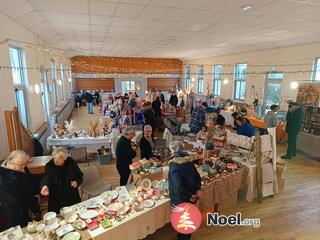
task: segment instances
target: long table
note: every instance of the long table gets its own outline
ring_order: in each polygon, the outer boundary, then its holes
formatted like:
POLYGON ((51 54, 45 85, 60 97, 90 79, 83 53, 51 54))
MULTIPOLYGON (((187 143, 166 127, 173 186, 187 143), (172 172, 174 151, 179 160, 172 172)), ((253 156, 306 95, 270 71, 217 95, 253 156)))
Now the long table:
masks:
POLYGON ((110 136, 102 137, 100 136, 95 138, 91 137, 87 137, 67 138, 52 138, 50 135, 47 140, 47 146, 49 150, 52 146, 59 146, 80 147, 85 147, 88 149, 94 150, 99 149, 103 146, 107 148, 111 148, 111 138, 110 136))

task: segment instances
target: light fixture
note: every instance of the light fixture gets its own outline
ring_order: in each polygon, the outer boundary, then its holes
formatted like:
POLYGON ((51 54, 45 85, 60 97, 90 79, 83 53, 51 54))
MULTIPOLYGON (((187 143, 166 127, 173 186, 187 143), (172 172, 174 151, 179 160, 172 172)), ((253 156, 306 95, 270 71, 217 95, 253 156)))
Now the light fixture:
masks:
POLYGON ((291 89, 297 89, 298 87, 298 82, 295 81, 290 84, 291 89))
POLYGON ((69 82, 72 82, 72 78, 70 76, 68 79, 69 82))
POLYGON ((62 80, 58 80, 58 85, 62 86, 60 85, 62 85, 62 80))
POLYGON ((223 83, 224 85, 228 84, 229 80, 227 79, 228 78, 224 79, 223 83))
POLYGON ((148 90, 147 91, 146 89, 145 94, 148 94, 148 90))
POLYGON ((35 84, 34 87, 34 92, 37 94, 41 93, 40 92, 40 86, 37 84, 35 84))
POLYGON ((248 11, 252 9, 252 5, 246 5, 242 7, 242 9, 244 12, 248 11))

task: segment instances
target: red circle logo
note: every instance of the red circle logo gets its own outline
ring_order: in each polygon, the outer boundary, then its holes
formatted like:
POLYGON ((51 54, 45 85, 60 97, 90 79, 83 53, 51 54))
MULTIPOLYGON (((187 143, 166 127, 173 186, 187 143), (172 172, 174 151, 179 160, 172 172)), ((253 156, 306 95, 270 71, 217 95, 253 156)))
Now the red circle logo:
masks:
POLYGON ((172 209, 171 218, 171 224, 176 231, 182 234, 191 234, 197 230, 200 227, 202 218, 200 210, 194 205, 190 203, 181 203, 176 206, 172 209))

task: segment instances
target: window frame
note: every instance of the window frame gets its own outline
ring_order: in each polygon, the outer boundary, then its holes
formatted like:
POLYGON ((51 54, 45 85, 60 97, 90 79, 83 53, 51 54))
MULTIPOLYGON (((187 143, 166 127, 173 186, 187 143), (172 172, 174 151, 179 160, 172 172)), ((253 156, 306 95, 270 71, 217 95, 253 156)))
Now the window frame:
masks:
POLYGON ((264 99, 263 104, 266 110, 267 113, 268 109, 267 111, 267 105, 268 89, 268 85, 271 83, 275 84, 279 84, 281 85, 280 94, 281 92, 283 80, 285 75, 283 73, 279 72, 266 72, 265 88, 264 93, 264 99), (271 74, 282 74, 282 78, 273 78, 269 77, 270 75, 271 74))
POLYGON ((213 67, 213 84, 212 89, 213 95, 217 96, 221 96, 222 84, 222 78, 223 70, 222 70, 223 68, 222 64, 215 64, 213 67), (217 78, 216 71, 216 67, 221 67, 221 72, 217 78), (218 92, 216 86, 217 85, 219 85, 218 90, 219 88, 218 92))
POLYGON ((185 69, 185 88, 186 90, 190 90, 191 86, 191 70, 190 66, 186 66, 185 69))
POLYGON ((311 78, 312 81, 316 81, 316 82, 320 81, 320 57, 316 57, 314 60, 312 71, 311 78), (319 73, 319 79, 316 79, 317 73, 318 71, 319 73), (319 70, 318 68, 319 66, 319 70))
MULTIPOLYGON (((29 110, 27 104, 27 99, 26 95, 27 91, 26 87, 27 81, 28 76, 27 75, 26 62, 24 49, 20 47, 13 45, 9 45, 9 50, 10 64, 13 68, 17 68, 17 66, 12 66, 11 52, 11 49, 15 49, 17 51, 18 57, 18 62, 19 66, 18 67, 19 69, 20 83, 15 83, 13 78, 13 82, 15 94, 15 98, 19 113, 20 120, 28 130, 30 122, 29 117, 29 110), (22 92, 23 98, 23 105, 22 107, 21 102, 18 96, 19 92, 22 92)), ((12 79, 14 74, 11 70, 12 77, 12 79)))
POLYGON ((197 89, 199 94, 203 94, 204 92, 204 66, 202 65, 201 64, 198 68, 198 75, 197 73, 198 78, 197 85, 198 85, 197 89), (202 86, 202 90, 201 92, 200 86, 202 86), (202 73, 200 73, 200 71, 202 68, 202 73), (200 83, 201 81, 201 85, 200 83))
POLYGON ((58 102, 57 85, 57 70, 56 63, 55 59, 51 59, 50 61, 51 67, 52 86, 52 91, 51 91, 53 94, 53 101, 54 109, 58 108, 58 102))
POLYGON ((234 99, 235 100, 243 102, 245 100, 246 84, 248 69, 248 64, 246 63, 236 63, 234 69, 234 91, 233 95, 234 99), (239 75, 243 75, 242 73, 238 73, 237 70, 237 66, 246 64, 246 70, 245 77, 243 78, 238 78, 239 75), (244 93, 243 97, 240 96, 242 88, 241 87, 244 82, 244 93), (239 83, 240 88, 239 93, 239 97, 236 96, 238 95, 237 93, 238 87, 237 89, 238 84, 239 83))

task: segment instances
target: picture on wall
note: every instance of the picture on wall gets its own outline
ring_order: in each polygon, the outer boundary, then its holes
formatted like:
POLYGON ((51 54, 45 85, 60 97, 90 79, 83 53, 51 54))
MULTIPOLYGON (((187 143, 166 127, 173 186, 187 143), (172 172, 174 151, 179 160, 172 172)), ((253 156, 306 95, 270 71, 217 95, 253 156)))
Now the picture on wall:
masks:
POLYGON ((303 83, 299 85, 297 97, 297 102, 302 106, 310 105, 315 106, 320 106, 320 84, 316 83, 303 83))

